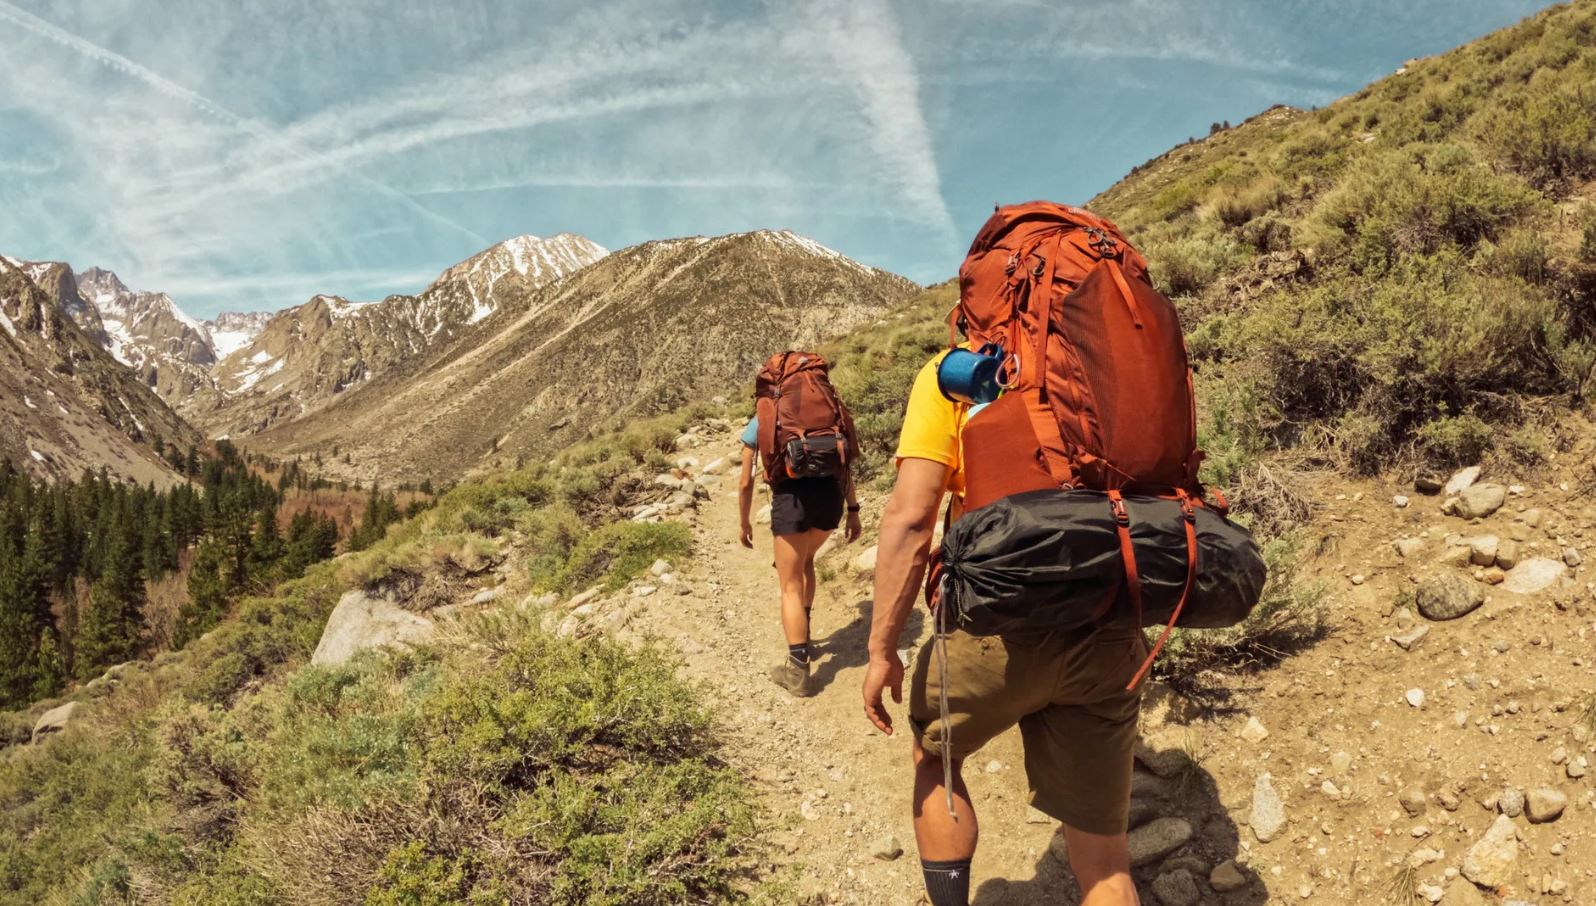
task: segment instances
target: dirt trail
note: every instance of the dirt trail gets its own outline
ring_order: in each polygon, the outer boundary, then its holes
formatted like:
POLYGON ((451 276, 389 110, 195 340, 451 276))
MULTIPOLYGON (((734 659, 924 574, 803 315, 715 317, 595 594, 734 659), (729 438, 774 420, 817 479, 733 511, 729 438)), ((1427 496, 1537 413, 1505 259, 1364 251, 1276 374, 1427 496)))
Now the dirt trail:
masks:
MULTIPOLYGON (((1324 510, 1309 528, 1317 549, 1307 571, 1328 583, 1331 635, 1270 670, 1218 678, 1226 699, 1201 710, 1152 685, 1145 706, 1131 821, 1146 857, 1134 872, 1147 904, 1418 903, 1442 899, 1445 906, 1503 903, 1596 903, 1596 794, 1591 779, 1569 769, 1581 757, 1596 765, 1596 739, 1577 730, 1582 697, 1591 690, 1596 610, 1583 568, 1542 594, 1516 595, 1488 586, 1486 605, 1462 619, 1430 623, 1428 636, 1406 650, 1391 640, 1411 628, 1414 581, 1439 572, 1470 577, 1469 569, 1445 561, 1450 533, 1522 538, 1523 555, 1552 556, 1596 539, 1596 507, 1559 488, 1554 473, 1537 476, 1547 489, 1520 491, 1492 518, 1467 521, 1438 512, 1440 500, 1387 484, 1336 480, 1313 489, 1324 510), (1467 854, 1498 818, 1504 790, 1556 790, 1568 798, 1564 817, 1535 825, 1511 808, 1513 851, 1492 896, 1458 876, 1467 854), (1423 549, 1398 557, 1393 541, 1419 536, 1423 549), (1398 493, 1414 497, 1409 508, 1392 507, 1398 493), (1282 826, 1269 832, 1271 798, 1282 826)), ((735 437, 723 430, 689 453, 705 463, 726 457, 718 475, 695 475, 711 495, 692 516, 696 550, 674 587, 626 604, 628 629, 660 638, 681 652, 689 675, 707 687, 727 726, 732 759, 756 781, 773 817, 774 871, 793 874, 801 903, 913 904, 921 897, 909 808, 909 742, 898 705, 899 734, 888 739, 865 723, 860 701, 870 590, 867 576, 848 566, 874 537, 869 516, 880 504, 866 499, 866 540, 825 554, 812 630, 820 648, 815 697, 798 701, 772 685, 765 673, 783 654, 768 526, 757 526, 754 552, 736 544, 735 437), (872 855, 889 836, 904 850, 895 860, 872 855)), ((974 870, 977 904, 1075 903, 1079 899, 1051 825, 1028 808, 1018 735, 1011 732, 980 753, 966 771, 984 831, 974 870)), ((918 613, 909 634, 924 644, 930 631, 918 613)))

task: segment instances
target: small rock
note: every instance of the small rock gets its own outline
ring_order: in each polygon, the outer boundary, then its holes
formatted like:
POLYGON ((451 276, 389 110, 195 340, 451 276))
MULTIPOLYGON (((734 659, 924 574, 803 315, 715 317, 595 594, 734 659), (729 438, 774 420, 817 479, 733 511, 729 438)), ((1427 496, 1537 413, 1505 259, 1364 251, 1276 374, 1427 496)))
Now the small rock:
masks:
POLYGON ((1398 799, 1400 806, 1411 816, 1417 816, 1425 812, 1426 802, 1426 796, 1423 789, 1415 786, 1406 788, 1399 794, 1398 799))
POLYGON ((602 589, 596 586, 594 586, 572 597, 567 606, 573 608, 579 607, 592 601, 602 593, 602 589))
POLYGON ((1409 705, 1415 708, 1422 708, 1425 702, 1425 694, 1422 689, 1416 688, 1408 690, 1404 696, 1409 705))
POLYGON ((1502 584, 1506 578, 1506 573, 1500 567, 1492 566, 1481 571, 1478 577, 1480 581, 1487 585, 1494 586, 1502 584))
POLYGON ((1523 791, 1516 788, 1509 787, 1504 789, 1497 797, 1498 810, 1504 815, 1511 818, 1517 817, 1523 814, 1525 803, 1525 797, 1523 791))
POLYGON ((1184 868, 1159 875, 1152 884, 1153 892, 1164 906, 1194 906, 1201 900, 1201 894, 1191 873, 1184 868))
POLYGON ((1241 739, 1254 744, 1261 742, 1269 736, 1269 732, 1256 717, 1250 717, 1240 733, 1241 739))
POLYGON ((1548 823, 1557 820, 1568 806, 1568 796, 1555 788, 1537 788, 1530 790, 1526 798, 1525 810, 1530 822, 1534 824, 1548 823))
POLYGON ((1393 545, 1395 550, 1398 555, 1404 558, 1412 557, 1421 551, 1424 545, 1423 539, 1415 537, 1405 537, 1394 542, 1393 545))
POLYGON ((1129 835, 1129 849, 1132 866, 1141 866, 1159 860, 1190 841, 1193 831, 1189 822, 1182 818, 1162 817, 1149 822, 1131 831, 1129 835))
POLYGON ((872 545, 853 558, 850 564, 854 571, 861 574, 873 572, 876 564, 878 550, 878 546, 872 545))
POLYGON ((1484 566, 1492 565, 1496 561, 1499 547, 1499 538, 1495 535, 1481 535, 1470 540, 1471 562, 1477 565, 1484 566))
POLYGON ((1366 580, 1365 576, 1361 574, 1355 574, 1350 577, 1351 584, 1355 586, 1360 586, 1364 584, 1366 580))
POLYGON ((649 573, 655 577, 661 577, 670 571, 670 564, 663 559, 657 559, 650 567, 649 573))
POLYGON ((1477 482, 1482 470, 1480 466, 1474 465, 1457 471, 1448 479, 1441 490, 1448 496, 1461 494, 1465 490, 1471 487, 1477 482))
POLYGON ((1579 551, 1571 546, 1563 549, 1562 556, 1565 564, 1571 568, 1576 568, 1582 564, 1582 557, 1579 551))
POLYGON ((472 597, 470 603, 474 605, 479 605, 489 603, 495 600, 501 596, 503 592, 502 587, 495 587, 480 591, 472 597))
POLYGON ((1506 489, 1500 485, 1487 483, 1470 486, 1459 493, 1456 508, 1457 515, 1465 519, 1485 518, 1491 515, 1504 505, 1506 498, 1506 489))
POLYGON ((1519 563, 1507 573, 1506 578, 1501 587, 1505 590, 1517 594, 1529 594, 1541 591, 1549 587, 1563 577, 1567 568, 1563 562, 1546 558, 1533 558, 1519 563))
POLYGON ((1419 625, 1408 632, 1389 637, 1391 641, 1405 650, 1412 650, 1430 631, 1430 627, 1426 625, 1419 625))
POLYGON ((763 525, 771 522, 771 504, 766 504, 757 511, 754 517, 754 523, 763 525))
POLYGON ((1335 785, 1333 781, 1326 779, 1321 783, 1321 792, 1329 798, 1334 799, 1340 799, 1342 794, 1340 789, 1335 785))
POLYGON ((1255 837, 1261 842, 1266 843, 1276 839, 1285 827, 1286 819, 1283 803, 1271 782, 1271 777, 1267 772, 1258 776, 1254 786, 1249 824, 1255 837))
POLYGON ((870 843, 869 850, 872 857, 880 861, 896 861, 903 853, 903 848, 897 837, 889 834, 875 839, 870 843))
POLYGON ((1416 602, 1421 614, 1432 620, 1450 620, 1466 615, 1484 603, 1484 591, 1475 583, 1468 581, 1465 577, 1453 574, 1441 574, 1428 576, 1420 580, 1415 593, 1416 602))
POLYGON ((1521 561, 1521 550, 1518 541, 1509 539, 1499 544, 1494 564, 1504 570, 1511 570, 1521 561))
POLYGON ((1500 887, 1510 882, 1519 851, 1516 828, 1512 819, 1504 815, 1499 815, 1482 838, 1467 851, 1462 864, 1462 875, 1481 887, 1492 889, 1500 887))
POLYGON ((1037 824, 1044 825, 1056 823, 1055 819, 1033 806, 1027 809, 1026 822, 1030 824, 1037 824))
POLYGON ((652 595, 658 590, 656 586, 650 585, 639 585, 633 588, 632 593, 634 597, 646 597, 652 595))
POLYGON ((1436 473, 1428 472, 1422 472, 1415 477, 1414 484, 1415 490, 1425 494, 1436 494, 1442 491, 1447 480, 1436 473))
POLYGON ((1233 860, 1226 860, 1218 865, 1210 872, 1209 879, 1210 886, 1217 892, 1224 893, 1235 891, 1247 885, 1247 879, 1233 860))
POLYGON ((1582 756, 1570 760, 1565 767, 1566 776, 1570 779, 1581 779, 1586 775, 1588 766, 1587 759, 1582 756))
POLYGON ((1331 756, 1330 761, 1331 770, 1335 775, 1340 776, 1347 774, 1351 767, 1352 763, 1352 756, 1348 753, 1344 751, 1339 751, 1331 756))
POLYGON ((821 816, 820 810, 816 804, 812 799, 806 799, 801 802, 799 810, 802 818, 807 821, 813 821, 818 820, 821 816))
POLYGON ((1408 507, 1410 502, 1408 497, 1404 495, 1395 495, 1392 499, 1394 507, 1400 509, 1408 507))

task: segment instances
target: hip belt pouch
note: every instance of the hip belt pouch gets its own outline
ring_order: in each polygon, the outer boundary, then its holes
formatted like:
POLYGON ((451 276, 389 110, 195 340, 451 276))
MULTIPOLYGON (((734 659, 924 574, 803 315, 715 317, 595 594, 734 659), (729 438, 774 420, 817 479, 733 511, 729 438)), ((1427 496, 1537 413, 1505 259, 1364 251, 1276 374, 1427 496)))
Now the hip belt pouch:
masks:
MULTIPOLYGON (((1113 509, 1107 495, 1099 491, 1050 489, 1010 495, 962 516, 952 524, 942 545, 943 600, 953 624, 977 636, 1074 629, 1099 621, 1123 596, 1125 573, 1113 509)), ((1190 594, 1176 626, 1201 629, 1230 627, 1244 620, 1259 600, 1267 572, 1257 545, 1246 530, 1206 507, 1196 509, 1197 568, 1190 594)), ((1185 515, 1179 500, 1128 494, 1123 497, 1142 590, 1142 626, 1166 624, 1186 589, 1188 573, 1185 515)))
POLYGON ((848 454, 846 440, 838 433, 824 432, 807 434, 792 438, 787 443, 784 453, 787 473, 792 478, 817 477, 829 477, 841 475, 846 465, 848 454))

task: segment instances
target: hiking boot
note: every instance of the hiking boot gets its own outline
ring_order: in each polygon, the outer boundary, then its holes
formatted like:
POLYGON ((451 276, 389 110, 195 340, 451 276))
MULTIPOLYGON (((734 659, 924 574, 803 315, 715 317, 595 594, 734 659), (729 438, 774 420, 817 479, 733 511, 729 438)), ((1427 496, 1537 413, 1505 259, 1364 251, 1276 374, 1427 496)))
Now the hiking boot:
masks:
POLYGON ((785 658, 782 662, 770 670, 769 675, 773 682, 796 697, 806 697, 810 695, 809 683, 810 673, 808 664, 800 666, 790 658, 785 658))

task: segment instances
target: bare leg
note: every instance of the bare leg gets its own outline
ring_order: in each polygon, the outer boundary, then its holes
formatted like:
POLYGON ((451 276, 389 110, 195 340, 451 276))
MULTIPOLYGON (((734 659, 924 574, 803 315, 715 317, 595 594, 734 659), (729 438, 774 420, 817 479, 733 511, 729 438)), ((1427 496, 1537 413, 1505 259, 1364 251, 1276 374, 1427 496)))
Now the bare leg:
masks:
POLYGON ((1093 834, 1063 825, 1070 864, 1083 893, 1082 906, 1139 906, 1139 899, 1130 872, 1127 835, 1123 833, 1112 835, 1093 834))
POLYGON ((913 750, 915 772, 914 793, 914 826, 921 860, 956 861, 971 858, 975 852, 979 836, 976 816, 961 773, 962 761, 956 760, 953 765, 953 801, 956 818, 949 814, 944 784, 943 764, 938 756, 925 752, 916 740, 913 750))
POLYGON ((774 539, 775 564, 780 585, 780 613, 785 637, 788 645, 799 645, 807 642, 809 629, 808 605, 812 599, 812 580, 806 578, 812 571, 813 550, 809 548, 809 532, 789 535, 777 535, 774 539))

